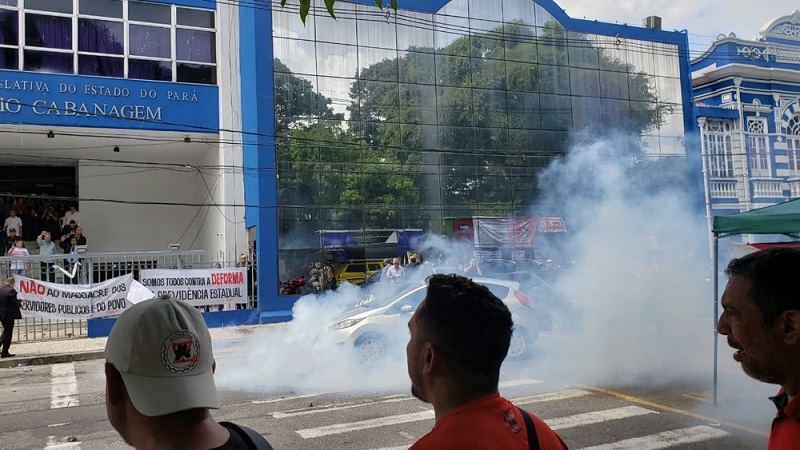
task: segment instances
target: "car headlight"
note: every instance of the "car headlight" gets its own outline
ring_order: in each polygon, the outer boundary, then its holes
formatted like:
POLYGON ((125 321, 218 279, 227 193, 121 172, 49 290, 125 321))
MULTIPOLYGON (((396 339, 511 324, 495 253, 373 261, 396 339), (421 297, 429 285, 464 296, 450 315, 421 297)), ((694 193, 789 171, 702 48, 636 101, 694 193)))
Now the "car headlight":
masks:
POLYGON ((348 328, 353 326, 357 324, 363 320, 363 318, 360 318, 356 319, 349 319, 341 321, 335 324, 334 323, 333 329, 338 330, 348 328))

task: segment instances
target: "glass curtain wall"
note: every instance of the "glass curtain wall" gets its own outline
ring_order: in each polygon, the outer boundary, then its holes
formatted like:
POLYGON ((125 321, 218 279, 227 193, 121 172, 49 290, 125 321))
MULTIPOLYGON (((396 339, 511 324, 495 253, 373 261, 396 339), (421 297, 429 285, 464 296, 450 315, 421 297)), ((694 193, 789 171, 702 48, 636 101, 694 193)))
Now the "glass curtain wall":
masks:
MULTIPOLYGON (((435 14, 383 11, 375 7, 336 2, 337 21, 328 17, 322 1, 316 1, 304 26, 296 9, 273 2, 276 139, 278 178, 280 280, 301 275, 308 261, 330 257, 320 252, 320 230, 393 230, 415 229, 442 234, 444 218, 477 216, 512 217, 526 214, 540 192, 536 176, 556 157, 564 154, 579 132, 623 132, 640 136, 645 151, 652 156, 684 156, 678 46, 616 37, 570 32, 532 0, 453 0, 435 14)), ((364 231, 349 244, 368 245, 364 231)))

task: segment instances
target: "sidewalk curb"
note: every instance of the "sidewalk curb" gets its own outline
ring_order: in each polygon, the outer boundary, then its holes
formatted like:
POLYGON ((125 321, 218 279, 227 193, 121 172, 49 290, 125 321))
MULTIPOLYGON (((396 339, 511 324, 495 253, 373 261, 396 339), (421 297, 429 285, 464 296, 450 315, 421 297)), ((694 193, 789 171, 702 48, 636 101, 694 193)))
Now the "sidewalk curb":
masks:
POLYGON ((104 355, 104 350, 81 352, 70 354, 62 354, 46 355, 30 357, 24 357, 24 356, 0 359, 0 368, 10 368, 20 366, 46 365, 51 364, 92 360, 103 359, 104 355))

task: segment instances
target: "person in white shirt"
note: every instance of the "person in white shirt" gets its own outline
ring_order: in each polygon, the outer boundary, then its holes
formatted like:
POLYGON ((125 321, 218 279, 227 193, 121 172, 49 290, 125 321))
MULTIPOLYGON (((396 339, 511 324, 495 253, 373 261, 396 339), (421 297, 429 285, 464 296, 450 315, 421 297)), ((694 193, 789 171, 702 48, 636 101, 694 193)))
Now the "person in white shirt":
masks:
MULTIPOLYGON (((9 272, 8 276, 10 277, 14 275, 26 276, 26 267, 28 262, 22 259, 15 259, 9 263, 9 272)), ((16 241, 14 246, 7 252, 6 256, 19 257, 26 257, 30 256, 29 251, 24 247, 24 243, 21 239, 16 241)))
POLYGON ((386 276, 389 282, 396 283, 403 279, 405 275, 405 270, 400 264, 399 258, 394 258, 392 261, 392 265, 387 269, 386 276))
POLYGON ((66 253, 71 256, 67 259, 68 265, 68 271, 71 275, 68 281, 65 281, 65 283, 70 284, 79 284, 79 275, 78 271, 81 264, 80 259, 77 257, 78 253, 77 249, 78 243, 77 238, 73 237, 70 240, 70 246, 65 247, 66 253))
POLYGON ((22 236, 22 221, 20 217, 18 217, 15 210, 11 210, 9 213, 10 215, 5 219, 3 227, 3 232, 8 234, 11 229, 16 230, 16 236, 22 236))
MULTIPOLYGON (((56 255, 56 245, 52 240, 51 233, 47 231, 43 231, 39 236, 38 235, 36 240, 39 247, 39 255, 56 255)), ((40 280, 44 281, 55 282, 55 274, 53 266, 53 260, 51 259, 41 261, 40 270, 40 280)))
POLYGON ((72 221, 74 221, 78 227, 81 225, 80 214, 77 210, 75 206, 70 206, 69 210, 64 215, 64 224, 68 224, 72 221))

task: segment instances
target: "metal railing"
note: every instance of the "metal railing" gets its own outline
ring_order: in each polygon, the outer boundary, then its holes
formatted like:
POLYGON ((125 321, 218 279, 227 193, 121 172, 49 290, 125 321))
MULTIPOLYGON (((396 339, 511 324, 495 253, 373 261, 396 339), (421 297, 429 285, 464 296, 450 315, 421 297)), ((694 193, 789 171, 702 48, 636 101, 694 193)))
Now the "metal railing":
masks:
MULTIPOLYGON (((193 269, 247 267, 247 303, 228 305, 228 308, 257 308, 257 283, 255 277, 257 270, 256 262, 252 261, 243 262, 236 257, 210 258, 206 252, 201 250, 186 251, 129 252, 62 254, 40 256, 32 253, 39 253, 36 244, 26 245, 32 256, 22 258, 18 257, 0 256, 0 275, 4 277, 13 274, 11 269, 19 267, 18 263, 24 264, 26 277, 62 284, 86 284, 90 285, 130 273, 139 281, 141 269, 193 269), (72 278, 70 259, 79 259, 74 278, 72 278)), ((15 341, 22 342, 27 341, 81 337, 87 335, 87 320, 61 320, 34 318, 24 318, 17 321, 14 329, 15 341)), ((223 310, 223 304, 198 307, 202 311, 216 311, 223 310)))

